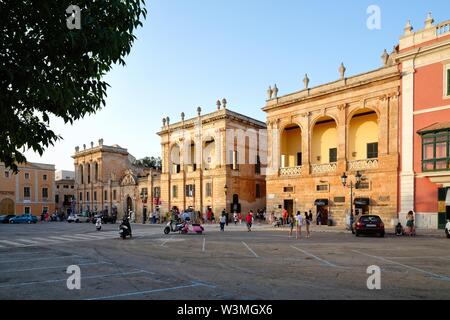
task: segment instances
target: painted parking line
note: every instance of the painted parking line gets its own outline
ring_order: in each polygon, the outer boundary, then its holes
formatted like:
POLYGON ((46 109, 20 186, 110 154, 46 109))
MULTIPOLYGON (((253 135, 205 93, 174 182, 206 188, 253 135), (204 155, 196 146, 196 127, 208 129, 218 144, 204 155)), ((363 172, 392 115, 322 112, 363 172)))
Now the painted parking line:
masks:
MULTIPOLYGON (((45 238, 38 237, 34 237, 30 239, 41 241, 44 242, 47 242, 53 243, 57 242, 57 240, 45 238)), ((42 243, 44 244, 46 243, 42 243)))
POLYGON ((247 247, 247 248, 256 258, 260 258, 259 257, 246 243, 242 241, 242 244, 247 247))
POLYGON ((202 252, 205 252, 206 238, 203 238, 202 252))
POLYGON ((35 245, 39 244, 39 242, 34 240, 28 239, 15 239, 15 241, 25 242, 25 244, 30 244, 35 245))
POLYGON ((165 246, 165 244, 169 241, 173 240, 173 237, 171 237, 162 242, 161 246, 165 246))
POLYGON ((450 281, 450 277, 449 276, 441 275, 425 270, 415 267, 407 265, 391 260, 378 256, 370 255, 357 250, 352 250, 353 252, 369 257, 386 262, 393 264, 399 265, 405 268, 407 268, 418 272, 421 273, 429 275, 436 279, 446 281, 450 281))
POLYGON ((75 255, 71 255, 69 256, 57 256, 40 258, 26 259, 8 260, 6 260, 0 261, 0 263, 5 263, 22 262, 26 262, 37 261, 53 259, 70 258, 79 257, 77 258, 82 258, 81 256, 75 255))
POLYGON ((22 247, 27 245, 25 244, 23 244, 7 240, 0 240, 0 244, 1 243, 9 245, 16 247, 22 247))
MULTIPOLYGON (((67 264, 65 265, 57 266, 47 267, 49 266, 43 267, 32 268, 22 269, 18 269, 2 270, 3 273, 12 273, 16 272, 33 271, 41 270, 54 269, 64 268, 65 270, 68 266, 67 264)), ((94 265, 107 264, 111 265, 112 263, 104 261, 100 262, 94 262, 77 264, 77 266, 87 266, 94 265)))
POLYGON ((325 264, 325 265, 337 268, 339 268, 339 266, 321 258, 311 253, 297 247, 291 245, 290 247, 300 252, 317 260, 323 264, 325 264))
MULTIPOLYGON (((65 278, 61 279, 57 279, 41 281, 27 282, 12 284, 0 285, 0 289, 3 288, 19 287, 40 284, 54 283, 61 282, 66 282, 68 278, 65 278)), ((135 274, 144 273, 140 270, 136 271, 115 273, 110 274, 93 276, 84 276, 80 279, 84 280, 102 278, 120 276, 130 275, 135 274)))
POLYGON ((193 282, 189 285, 187 285, 172 287, 157 289, 153 289, 144 291, 130 292, 121 294, 106 296, 93 298, 85 299, 86 300, 104 300, 117 298, 121 298, 133 296, 142 295, 153 293, 169 291, 172 291, 182 289, 192 288, 204 286, 211 288, 215 288, 215 286, 203 283, 197 282, 193 282))

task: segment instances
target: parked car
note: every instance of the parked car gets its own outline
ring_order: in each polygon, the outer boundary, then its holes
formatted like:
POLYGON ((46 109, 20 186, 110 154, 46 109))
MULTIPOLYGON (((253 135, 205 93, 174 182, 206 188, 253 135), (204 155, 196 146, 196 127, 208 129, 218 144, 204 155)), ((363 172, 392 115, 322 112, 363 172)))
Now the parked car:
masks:
POLYGON ((67 218, 67 222, 71 223, 72 222, 79 223, 86 222, 90 222, 91 219, 90 218, 88 214, 84 212, 85 213, 77 214, 72 214, 67 218))
POLYGON ((445 231, 447 238, 450 238, 450 220, 447 220, 447 225, 446 223, 445 231))
POLYGON ((359 218, 355 224, 355 228, 354 230, 355 234, 357 237, 363 234, 377 235, 381 237, 384 237, 385 233, 385 228, 384 224, 382 220, 379 216, 375 215, 364 215, 359 218))
POLYGON ((0 223, 9 223, 9 221, 10 219, 15 217, 15 215, 1 215, 0 218, 0 223))
POLYGON ((19 216, 15 216, 12 218, 10 218, 9 222, 10 224, 19 223, 29 223, 27 224, 35 223, 33 224, 37 223, 38 219, 34 216, 31 214, 24 214, 19 216))

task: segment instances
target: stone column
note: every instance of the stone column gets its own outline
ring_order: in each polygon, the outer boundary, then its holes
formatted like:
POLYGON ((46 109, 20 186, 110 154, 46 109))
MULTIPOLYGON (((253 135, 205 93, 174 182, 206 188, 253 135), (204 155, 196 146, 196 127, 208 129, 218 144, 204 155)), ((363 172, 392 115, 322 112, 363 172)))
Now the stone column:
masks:
POLYGON ((386 156, 389 152, 389 133, 390 135, 388 122, 389 108, 389 97, 385 94, 378 102, 380 115, 378 120, 379 134, 379 157, 386 156))
POLYGON ((348 104, 343 104, 338 106, 338 122, 337 126, 338 136, 338 157, 337 170, 337 174, 341 175, 340 174, 347 171, 347 127, 348 129, 347 122, 347 112, 348 104))

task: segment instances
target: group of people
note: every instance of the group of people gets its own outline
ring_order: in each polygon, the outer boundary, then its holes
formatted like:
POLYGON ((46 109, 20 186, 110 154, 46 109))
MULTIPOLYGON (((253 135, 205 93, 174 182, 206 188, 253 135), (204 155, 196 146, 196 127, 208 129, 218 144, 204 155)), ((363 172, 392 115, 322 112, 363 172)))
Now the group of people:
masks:
POLYGON ((67 218, 66 217, 63 211, 61 213, 56 210, 53 214, 50 215, 48 211, 43 211, 41 214, 41 220, 42 222, 57 221, 63 221, 67 218))
POLYGON ((398 236, 404 236, 402 235, 411 236, 415 236, 416 234, 416 230, 414 220, 414 213, 413 211, 409 211, 406 218, 406 227, 405 229, 399 221, 397 225, 395 228, 395 235, 398 236))
POLYGON ((287 221, 290 227, 289 234, 290 239, 292 236, 294 227, 296 227, 296 239, 297 239, 301 238, 302 226, 305 225, 306 229, 306 238, 309 238, 311 234, 310 231, 310 225, 312 224, 313 220, 312 212, 305 212, 303 217, 300 211, 297 211, 295 218, 293 214, 288 215, 287 221))

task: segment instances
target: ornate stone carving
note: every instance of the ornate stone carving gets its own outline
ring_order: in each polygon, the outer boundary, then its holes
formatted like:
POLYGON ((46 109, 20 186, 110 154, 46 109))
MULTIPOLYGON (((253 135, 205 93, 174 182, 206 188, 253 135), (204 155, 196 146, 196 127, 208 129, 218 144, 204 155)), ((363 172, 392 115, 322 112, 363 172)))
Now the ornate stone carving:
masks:
POLYGON ((221 106, 221 104, 220 100, 217 100, 216 102, 217 110, 220 110, 221 106))
POLYGON ((185 113, 183 112, 181 112, 181 119, 184 123, 185 117, 185 113))
POLYGON ((170 118, 168 117, 166 117, 166 122, 168 127, 170 123, 170 118))
POLYGON ((297 176, 302 175, 302 166, 298 166, 296 167, 280 168, 280 176, 297 176))
POLYGON ((425 21, 425 28, 428 28, 433 27, 434 20, 432 16, 432 14, 433 13, 429 12, 425 21))
POLYGON ((197 108, 197 113, 199 117, 201 114, 201 112, 202 110, 200 106, 197 108))
POLYGON ((385 49, 381 57, 383 66, 387 66, 388 64, 389 58, 389 54, 388 54, 386 49, 385 49))
POLYGON ((314 174, 319 174, 336 172, 337 168, 337 164, 335 163, 331 163, 327 164, 315 164, 311 165, 311 173, 314 174))
POLYGON ((166 118, 164 118, 162 119, 163 125, 164 128, 166 124, 166 118))
POLYGON ((78 147, 80 146, 76 146, 75 148, 75 152, 78 153, 80 148, 78 147))
POLYGON ((407 23, 404 28, 405 35, 407 35, 411 34, 411 33, 413 29, 412 25, 411 24, 410 20, 408 20, 407 23))
POLYGON ((272 87, 270 85, 267 91, 267 100, 271 100, 272 99, 273 91, 272 87))
POLYGON ((224 98, 223 97, 222 102, 223 108, 226 109, 227 105, 227 100, 224 98))
POLYGON ((350 161, 348 163, 348 170, 351 171, 360 171, 373 169, 377 169, 378 167, 378 159, 364 159, 366 160, 362 160, 350 161))
POLYGON ((275 100, 278 96, 278 92, 279 90, 276 84, 275 83, 273 90, 273 97, 275 100))
POLYGON ((102 137, 100 140, 99 138, 98 144, 99 142, 99 146, 103 146, 104 141, 102 137))

